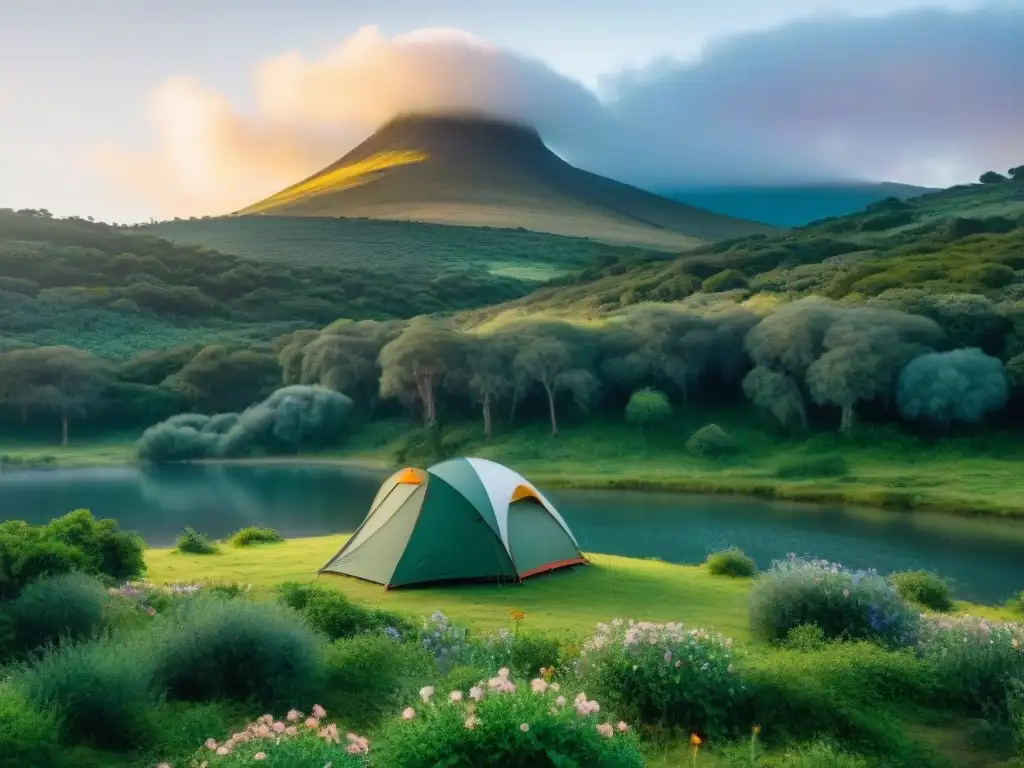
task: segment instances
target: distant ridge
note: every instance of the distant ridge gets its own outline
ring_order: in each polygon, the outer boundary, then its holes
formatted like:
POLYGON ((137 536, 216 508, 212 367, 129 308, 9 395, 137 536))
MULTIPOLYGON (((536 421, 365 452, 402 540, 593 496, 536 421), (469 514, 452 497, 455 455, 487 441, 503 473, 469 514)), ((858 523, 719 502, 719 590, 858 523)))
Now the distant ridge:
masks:
POLYGON ((776 230, 770 226, 710 212, 579 169, 562 160, 545 146, 538 132, 529 126, 472 115, 405 115, 392 120, 341 159, 309 177, 235 214, 304 217, 336 217, 415 221, 462 226, 481 226, 528 230, 666 250, 682 250, 708 242, 776 230))

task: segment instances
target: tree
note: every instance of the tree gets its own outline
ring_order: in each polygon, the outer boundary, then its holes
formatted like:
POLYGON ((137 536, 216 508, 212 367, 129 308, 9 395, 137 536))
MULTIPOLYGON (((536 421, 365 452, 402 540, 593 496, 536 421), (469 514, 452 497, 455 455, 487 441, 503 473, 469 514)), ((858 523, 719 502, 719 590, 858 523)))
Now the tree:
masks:
POLYGON ((745 396, 757 406, 771 413, 783 427, 790 429, 797 427, 806 429, 808 425, 805 402, 799 387, 788 374, 773 370, 765 366, 757 366, 748 373, 742 383, 745 396))
POLYGON ((271 353, 248 349, 231 349, 217 344, 204 348, 174 376, 174 384, 200 408, 209 412, 237 412, 262 399, 275 390, 281 383, 281 369, 277 357, 271 353))
POLYGON ((552 435, 557 435, 558 431, 555 400, 559 385, 559 378, 569 370, 572 362, 570 348, 563 342, 552 338, 537 337, 517 354, 513 362, 513 368, 518 379, 540 383, 546 394, 549 408, 549 418, 552 435))
POLYGON ((986 184, 998 183, 1006 181, 1007 177, 994 171, 989 171, 982 174, 979 178, 979 183, 986 184))
POLYGON ((298 382, 304 384, 318 384, 345 393, 358 402, 369 405, 371 412, 378 394, 381 371, 378 359, 384 346, 399 335, 402 329, 400 324, 392 321, 382 322, 369 320, 357 322, 346 321, 329 325, 317 338, 307 343, 302 350, 298 382))
POLYGON ((469 378, 467 384, 468 388, 480 404, 482 409, 484 436, 488 441, 492 437, 493 427, 492 409, 496 402, 512 392, 513 386, 511 372, 515 349, 509 338, 498 335, 471 337, 467 357, 469 378))
POLYGON ((458 367, 462 360, 462 340, 458 333, 449 327, 433 321, 412 321, 402 333, 382 348, 379 357, 381 370, 380 385, 380 396, 402 396, 419 401, 422 407, 424 426, 433 427, 437 422, 437 390, 446 376, 458 367))
POLYGON ((0 356, 0 370, 3 374, 0 389, 5 400, 26 414, 32 411, 50 411, 60 414, 62 429, 62 446, 68 445, 69 419, 79 418, 101 405, 105 392, 111 381, 111 373, 105 362, 84 351, 64 346, 54 346, 12 351, 0 356))
POLYGON ((672 410, 671 404, 667 396, 661 391, 649 388, 645 388, 632 393, 625 409, 625 417, 627 422, 645 427, 665 421, 671 416, 672 410))
POLYGON ((977 423, 989 413, 1005 407, 1009 394, 1009 385, 1003 364, 999 359, 988 355, 976 347, 922 355, 909 362, 900 374, 897 400, 900 412, 905 419, 924 422, 946 427, 952 422, 977 423))
POLYGON ((1024 165, 1020 165, 1009 169, 1008 172, 1009 177, 1015 180, 1024 180, 1024 165))

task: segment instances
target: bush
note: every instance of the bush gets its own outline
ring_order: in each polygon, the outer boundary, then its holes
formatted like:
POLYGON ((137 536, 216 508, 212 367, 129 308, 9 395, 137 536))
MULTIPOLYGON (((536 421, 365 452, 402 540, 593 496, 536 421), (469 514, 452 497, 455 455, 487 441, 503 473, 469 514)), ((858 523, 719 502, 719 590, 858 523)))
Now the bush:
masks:
POLYGON ((269 705, 298 701, 310 692, 323 670, 323 647, 317 635, 293 611, 273 603, 259 603, 210 597, 197 597, 182 608, 179 615, 156 631, 156 674, 172 698, 200 701, 222 698, 253 701, 269 705))
POLYGON ((525 678, 536 677, 542 668, 561 667, 562 647, 557 638, 544 634, 526 631, 513 631, 503 629, 479 638, 471 638, 466 649, 466 657, 473 665, 484 669, 509 668, 514 676, 525 678))
POLYGON ((1013 595, 1007 602, 1007 608, 1019 613, 1024 614, 1024 590, 1013 595))
POLYGON ((54 734, 56 724, 51 716, 42 711, 23 695, 9 686, 0 686, 0 768, 26 768, 30 766, 45 766, 51 768, 65 764, 54 734))
POLYGON ((238 531, 232 536, 230 541, 232 546, 239 547, 250 546, 255 544, 272 543, 279 542, 283 540, 280 534, 275 530, 268 527, 253 526, 244 528, 238 531))
POLYGON ((4 564, 5 578, 0 579, 0 599, 9 599, 17 596, 26 585, 37 578, 68 573, 74 571, 121 580, 136 577, 144 572, 144 544, 138 536, 120 531, 115 520, 107 519, 96 520, 88 510, 77 510, 41 526, 34 526, 22 521, 0 522, 0 563, 4 564))
POLYGON ((218 552, 218 548, 217 544, 204 534, 197 531, 190 526, 186 526, 176 542, 176 547, 178 551, 190 554, 214 554, 218 552))
POLYGON ((711 276, 705 279, 701 286, 703 292, 708 293, 721 292, 736 289, 747 287, 747 280, 743 273, 735 269, 726 269, 711 276))
POLYGON ((950 611, 953 606, 950 588, 947 583, 934 573, 923 571, 896 572, 889 577, 899 594, 904 600, 914 603, 931 610, 945 612, 950 611))
POLYGON ((103 623, 107 595, 103 586, 96 578, 77 573, 38 579, 25 588, 16 600, 11 602, 8 611, 16 645, 23 650, 31 650, 49 643, 57 643, 62 640, 76 640, 97 632, 103 623))
POLYGON ((87 643, 63 647, 47 652, 20 675, 19 682, 27 696, 38 706, 55 712, 61 737, 75 742, 90 742, 102 747, 123 748, 141 745, 152 735, 153 677, 147 658, 136 648, 108 638, 87 643))
POLYGON ((607 768, 640 768, 644 764, 631 729, 624 722, 616 723, 600 716, 600 705, 581 694, 563 693, 540 677, 526 685, 516 685, 503 669, 487 683, 482 682, 467 692, 458 691, 443 699, 435 695, 432 687, 422 688, 420 700, 403 711, 402 717, 392 722, 382 736, 380 749, 371 752, 371 765, 392 768, 432 768, 437 765, 470 765, 476 768, 498 768, 536 766, 601 766, 607 768))
POLYGON ((1017 624, 1002 624, 970 616, 952 617, 930 617, 923 621, 919 647, 923 658, 933 667, 946 703, 968 714, 986 716, 1005 716, 1008 708, 1007 688, 1011 680, 1024 680, 1024 626, 1017 624))
POLYGON ((628 623, 616 618, 611 624, 599 624, 596 633, 584 643, 580 672, 588 690, 593 690, 615 707, 644 723, 679 727, 685 731, 722 736, 734 731, 744 689, 732 662, 732 641, 700 628, 686 632, 681 624, 628 623))
POLYGON ((845 476, 848 472, 848 466, 844 457, 837 454, 803 458, 799 460, 780 464, 775 471, 775 477, 782 479, 791 479, 845 476))
POLYGON ((734 577, 752 577, 757 572, 756 563, 739 548, 732 547, 727 549, 709 554, 705 562, 709 572, 714 575, 722 575, 734 577))
POLYGON ((819 626, 811 624, 809 625, 798 625, 787 632, 784 643, 787 648, 799 651, 818 651, 826 647, 826 642, 823 630, 819 626))
POLYGON ((659 423, 670 417, 672 413, 671 403, 666 395, 661 391, 649 388, 645 388, 632 393, 625 409, 625 418, 628 423, 646 426, 659 423))
POLYGON ((755 636, 767 641, 782 641, 793 627, 808 624, 819 626, 828 639, 865 639, 876 640, 893 647, 908 645, 916 640, 917 614, 906 605, 891 583, 872 571, 852 572, 822 560, 803 560, 791 554, 787 560, 774 562, 769 570, 755 580, 749 598, 751 628, 755 636))
POLYGON ((342 639, 331 644, 326 655, 327 670, 322 699, 336 713, 345 720, 367 725, 386 713, 391 714, 400 710, 403 703, 436 672, 431 656, 416 643, 403 643, 382 633, 378 635, 366 635, 342 639))
POLYGON ((369 632, 379 632, 391 627, 401 635, 411 632, 413 627, 405 618, 390 612, 365 608, 349 601, 343 593, 337 590, 317 585, 288 582, 279 587, 281 602, 300 613, 309 625, 332 639, 339 639, 369 632))
POLYGON ((736 452, 737 448, 735 440, 723 429, 716 424, 709 424, 696 431, 686 442, 686 449, 692 454, 703 457, 714 458, 730 455, 736 452))
POLYGON ((332 766, 336 768, 364 768, 365 756, 369 750, 369 740, 350 732, 346 734, 337 724, 329 721, 325 709, 315 704, 308 716, 297 710, 290 710, 286 715, 276 718, 268 714, 249 724, 242 730, 219 742, 211 738, 205 742, 192 764, 207 766, 250 766, 262 763, 270 767, 285 768, 332 766))

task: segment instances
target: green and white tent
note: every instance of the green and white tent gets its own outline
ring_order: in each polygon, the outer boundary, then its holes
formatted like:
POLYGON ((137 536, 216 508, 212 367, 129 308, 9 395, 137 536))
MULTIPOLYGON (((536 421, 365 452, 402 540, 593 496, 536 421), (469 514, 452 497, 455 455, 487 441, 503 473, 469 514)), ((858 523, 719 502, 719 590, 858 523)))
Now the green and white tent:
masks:
POLYGON ((491 461, 477 458, 461 458, 444 461, 425 470, 406 468, 395 473, 380 488, 363 523, 342 548, 319 572, 347 575, 393 587, 457 581, 492 580, 517 582, 530 576, 585 562, 575 538, 555 508, 534 486, 513 470, 491 461))

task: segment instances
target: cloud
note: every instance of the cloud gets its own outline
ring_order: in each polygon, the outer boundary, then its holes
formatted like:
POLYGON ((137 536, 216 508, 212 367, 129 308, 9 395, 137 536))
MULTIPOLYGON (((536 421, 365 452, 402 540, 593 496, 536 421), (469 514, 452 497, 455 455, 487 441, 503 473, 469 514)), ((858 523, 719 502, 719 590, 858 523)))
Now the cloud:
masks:
POLYGON ((603 79, 599 95, 539 62, 493 46, 459 30, 424 30, 390 39, 368 26, 316 61, 291 52, 262 63, 254 73, 255 108, 247 113, 195 80, 172 79, 153 92, 147 112, 154 130, 151 146, 142 152, 108 145, 91 152, 90 163, 121 191, 147 199, 165 215, 220 213, 236 209, 319 170, 336 159, 395 114, 413 111, 475 110, 532 123, 558 152, 581 167, 648 187, 857 178, 943 184, 966 180, 989 168, 1003 169, 1023 161, 1024 107, 1019 91, 1024 64, 1024 12, 1003 8, 960 13, 924 10, 871 18, 818 17, 717 41, 694 62, 659 61, 642 70, 616 73, 603 79))

